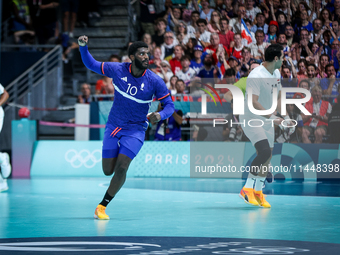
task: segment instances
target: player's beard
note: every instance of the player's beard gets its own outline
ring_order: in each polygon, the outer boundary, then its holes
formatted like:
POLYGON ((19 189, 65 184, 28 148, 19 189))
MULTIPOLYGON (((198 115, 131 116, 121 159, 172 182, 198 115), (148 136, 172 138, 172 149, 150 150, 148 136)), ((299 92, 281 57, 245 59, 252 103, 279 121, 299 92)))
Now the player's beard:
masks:
POLYGON ((146 63, 145 61, 146 65, 144 64, 143 63, 143 62, 136 58, 135 59, 135 64, 138 69, 142 69, 143 70, 147 69, 149 65, 148 60, 146 63))

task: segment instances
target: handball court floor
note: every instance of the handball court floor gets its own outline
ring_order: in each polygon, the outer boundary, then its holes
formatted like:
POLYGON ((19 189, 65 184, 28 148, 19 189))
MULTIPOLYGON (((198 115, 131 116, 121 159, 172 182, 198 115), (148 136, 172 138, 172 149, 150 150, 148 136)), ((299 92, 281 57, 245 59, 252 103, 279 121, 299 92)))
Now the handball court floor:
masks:
POLYGON ((272 206, 270 210, 245 204, 237 195, 245 181, 228 179, 153 178, 128 178, 122 189, 105 210, 111 219, 105 222, 93 219, 94 210, 106 191, 110 178, 33 178, 31 179, 8 179, 9 190, 0 194, 0 254, 163 254, 340 254, 340 182, 315 182, 277 181, 266 185, 264 192, 272 206))

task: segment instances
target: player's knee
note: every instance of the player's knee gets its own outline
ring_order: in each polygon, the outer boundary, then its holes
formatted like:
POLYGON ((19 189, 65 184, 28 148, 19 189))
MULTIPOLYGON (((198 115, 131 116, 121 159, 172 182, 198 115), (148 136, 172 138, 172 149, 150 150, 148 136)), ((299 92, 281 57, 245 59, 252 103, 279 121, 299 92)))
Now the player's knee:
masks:
POLYGON ((121 164, 117 165, 114 169, 115 175, 118 177, 122 178, 126 176, 127 170, 128 170, 126 166, 123 165, 125 164, 121 164))
POLYGON ((109 176, 113 174, 113 169, 110 167, 106 166, 104 167, 103 165, 103 171, 106 176, 109 176))

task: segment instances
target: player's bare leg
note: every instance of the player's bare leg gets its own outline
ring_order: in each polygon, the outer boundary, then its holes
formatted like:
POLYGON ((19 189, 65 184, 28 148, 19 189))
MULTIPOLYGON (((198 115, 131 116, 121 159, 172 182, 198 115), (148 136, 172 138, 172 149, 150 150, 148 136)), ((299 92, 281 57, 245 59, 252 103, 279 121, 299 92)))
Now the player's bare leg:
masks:
POLYGON ((111 158, 107 159, 103 158, 103 170, 105 175, 110 175, 114 172, 114 175, 111 180, 109 187, 101 203, 97 206, 94 217, 100 219, 108 220, 109 216, 105 212, 106 207, 108 203, 112 200, 121 188, 125 182, 126 178, 126 174, 130 164, 132 160, 131 158, 123 154, 118 154, 118 158, 111 158))
POLYGON ((102 158, 102 168, 105 175, 108 176, 112 175, 114 172, 115 165, 117 160, 117 158, 102 158))

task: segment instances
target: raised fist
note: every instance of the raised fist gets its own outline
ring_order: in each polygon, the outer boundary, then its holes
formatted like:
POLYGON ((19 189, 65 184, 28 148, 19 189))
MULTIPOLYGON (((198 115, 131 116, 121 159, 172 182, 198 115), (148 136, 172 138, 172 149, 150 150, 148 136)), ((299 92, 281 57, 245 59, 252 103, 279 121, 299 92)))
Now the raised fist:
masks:
POLYGON ((78 44, 81 46, 86 46, 88 42, 88 37, 84 35, 82 37, 81 35, 78 39, 78 44))

